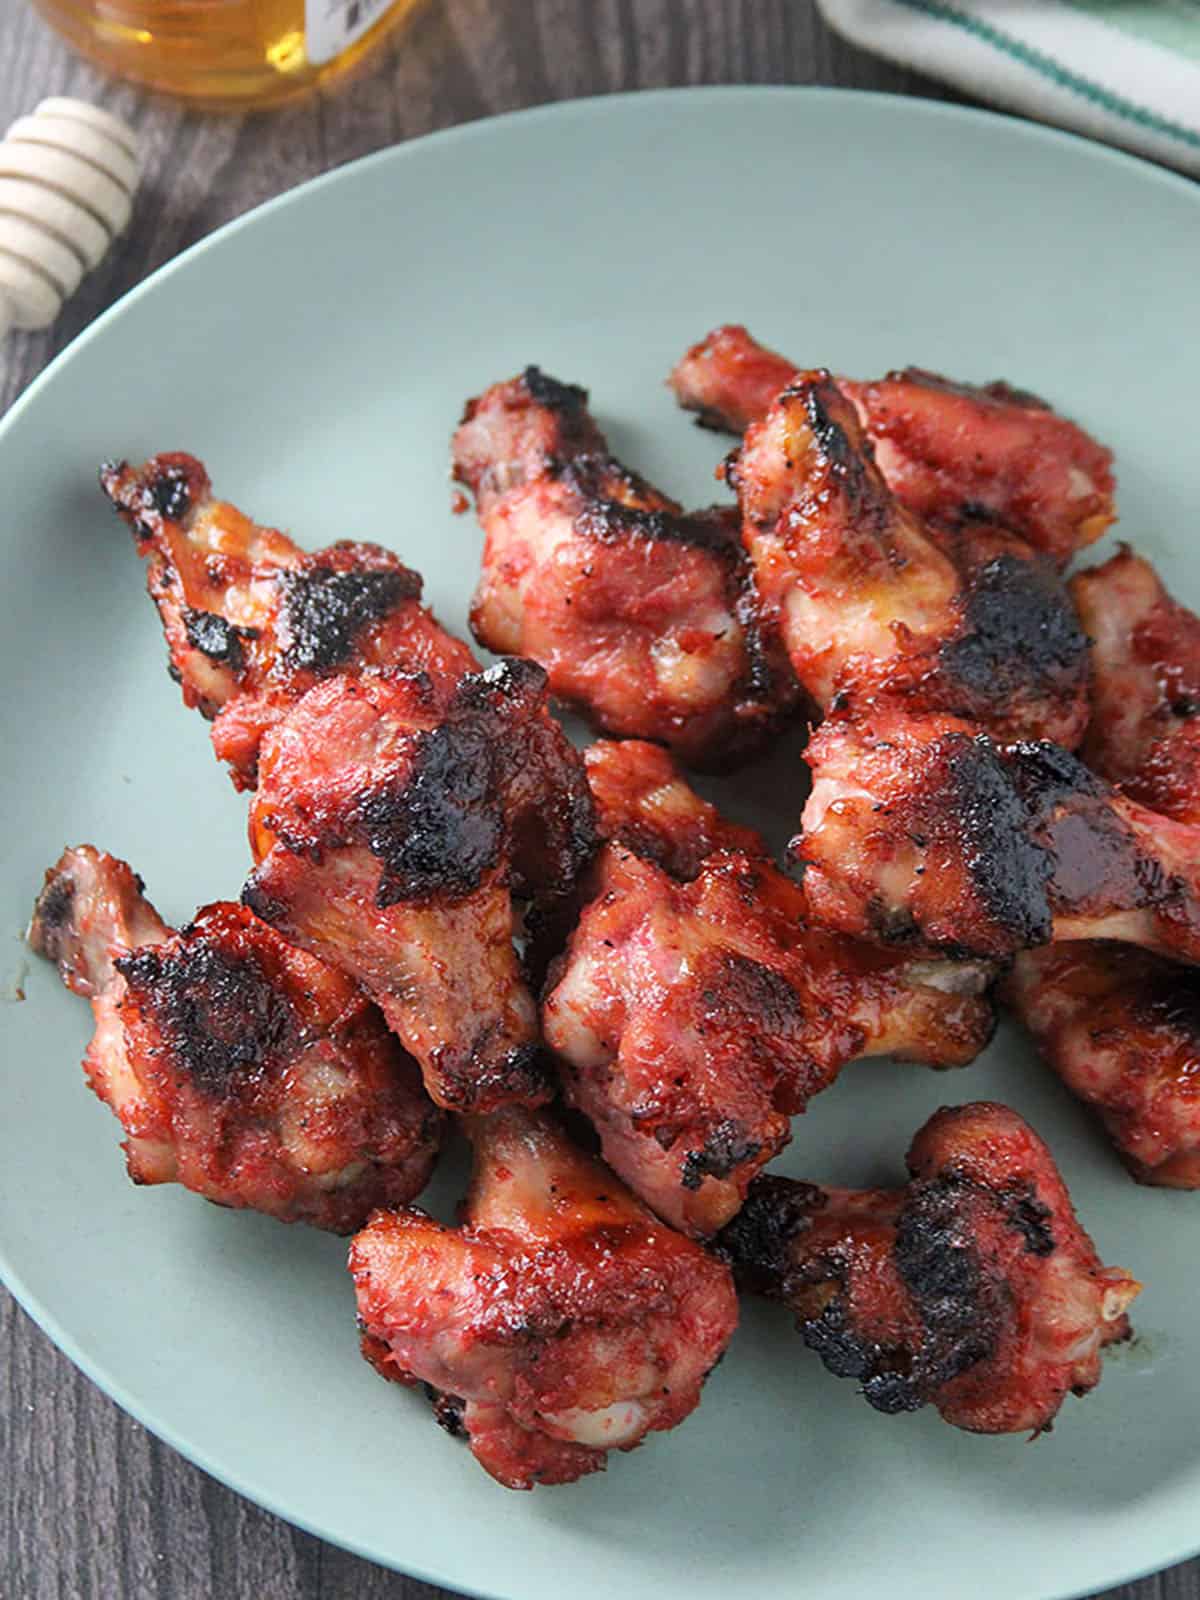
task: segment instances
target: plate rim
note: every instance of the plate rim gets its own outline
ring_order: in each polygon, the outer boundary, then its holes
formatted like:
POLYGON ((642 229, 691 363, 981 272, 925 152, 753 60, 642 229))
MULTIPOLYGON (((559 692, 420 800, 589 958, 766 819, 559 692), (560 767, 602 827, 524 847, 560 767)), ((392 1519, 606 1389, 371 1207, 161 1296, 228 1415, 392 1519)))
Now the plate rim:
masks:
MULTIPOLYGON (((1200 207, 1200 186, 1192 179, 1148 159, 1088 137, 1003 110, 900 93, 829 85, 720 83, 619 91, 572 97, 488 115, 415 136, 355 158, 305 180, 233 217, 153 270, 102 311, 47 363, 0 417, 0 456, 14 427, 68 362, 140 299, 207 252, 279 209, 301 203, 324 187, 352 179, 362 169, 421 158, 425 149, 485 138, 498 127, 576 116, 603 119, 622 115, 634 101, 646 108, 681 100, 794 99, 860 102, 928 121, 985 123, 1000 137, 1073 148, 1097 161, 1135 169, 1141 178, 1188 196, 1188 203, 1200 207)), ((380 1567, 481 1600, 521 1600, 520 1589, 509 1582, 480 1586, 433 1566, 392 1560, 363 1542, 288 1509, 269 1489, 250 1486, 237 1470, 215 1465, 206 1448, 186 1442, 173 1425, 152 1417, 122 1381, 111 1375, 102 1361, 94 1361, 20 1277, 0 1237, 0 1283, 54 1346, 102 1393, 161 1442, 227 1488, 288 1524, 380 1567)), ((1120 1568, 1104 1580, 1112 1588, 1171 1568, 1200 1555, 1200 1530, 1163 1558, 1120 1568)), ((1091 1584, 1041 1592, 1038 1600, 1080 1600, 1096 1591, 1091 1584)))

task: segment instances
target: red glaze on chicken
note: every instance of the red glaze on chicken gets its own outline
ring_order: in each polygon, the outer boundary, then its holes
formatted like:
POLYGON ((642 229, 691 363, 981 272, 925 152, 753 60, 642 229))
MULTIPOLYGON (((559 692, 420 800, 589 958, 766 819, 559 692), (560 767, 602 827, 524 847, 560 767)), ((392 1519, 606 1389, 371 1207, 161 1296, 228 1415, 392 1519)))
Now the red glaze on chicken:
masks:
POLYGON ((1083 736, 1089 712, 1087 643, 1069 598, 1051 564, 1013 536, 991 525, 937 537, 891 493, 852 405, 826 372, 798 373, 761 420, 751 425, 727 472, 738 492, 746 544, 763 604, 777 614, 795 675, 819 706, 858 714, 877 702, 892 700, 911 711, 942 711, 972 719, 1002 738, 1040 737, 1071 747, 1083 736))
POLYGON ((243 897, 257 914, 362 983, 423 1069, 427 1089, 436 1103, 456 1111, 491 1109, 509 1100, 536 1104, 552 1092, 539 1040, 536 1011, 514 948, 513 890, 553 894, 567 889, 595 846, 592 806, 581 758, 545 711, 545 674, 531 662, 513 661, 464 679, 450 701, 426 678, 374 673, 332 679, 309 692, 264 740, 259 788, 251 813, 251 842, 257 864, 243 897))
POLYGON ((856 1379, 869 1403, 887 1414, 934 1405, 947 1422, 980 1434, 1048 1431, 1068 1392, 1082 1396, 1099 1382, 1103 1347, 1129 1336, 1128 1307, 1142 1287, 1121 1268, 1105 1268, 1075 1214, 1065 1185, 1045 1144, 1016 1113, 999 1104, 981 1103, 939 1111, 918 1133, 907 1157, 911 1180, 904 1190, 837 1191, 768 1175, 756 1180, 744 1209, 722 1236, 721 1245, 744 1287, 784 1303, 794 1312, 801 1335, 834 1375, 856 1379))
POLYGON ((97 1028, 83 1065, 90 1085, 123 1123, 128 1174, 139 1185, 175 1181, 215 1202, 345 1233, 359 1227, 376 1206, 404 1204, 423 1190, 436 1158, 443 1119, 422 1091, 419 1072, 357 986, 312 956, 293 948, 241 905, 221 903, 206 906, 182 932, 171 932, 144 897, 140 881, 126 864, 87 845, 66 851, 47 877, 30 926, 30 943, 57 965, 66 985, 91 1000, 97 1028))
POLYGON ((792 851, 805 865, 804 892, 815 920, 857 937, 996 958, 1056 940, 1103 938, 1146 946, 1191 962, 1200 959, 1200 830, 1164 819, 1121 797, 1066 750, 1037 741, 1002 746, 956 718, 910 717, 880 709, 856 722, 834 717, 817 730, 806 752, 814 783, 792 851))
POLYGON ((660 741, 691 766, 730 767, 758 750, 796 700, 797 691, 782 650, 759 612, 732 507, 691 514, 616 461, 589 413, 585 390, 557 382, 534 368, 470 401, 453 443, 454 476, 472 492, 486 537, 481 577, 471 614, 476 639, 494 651, 531 657, 546 669, 554 696, 586 717, 599 731, 660 741))
MULTIPOLYGON (((876 462, 891 491, 915 516, 936 522, 995 521, 1023 538, 1062 568, 1077 550, 1097 540, 1114 518, 1112 453, 1036 397, 998 381, 979 386, 958 383, 917 368, 907 368, 870 383, 838 378, 838 384, 873 442, 876 462)), ((720 327, 686 353, 669 379, 679 401, 709 425, 740 434, 763 415, 798 375, 797 365, 757 344, 743 326, 720 327)))
POLYGON ((1124 545, 1107 563, 1074 576, 1070 587, 1083 624, 1092 640, 1093 716, 1082 751, 1087 762, 1136 801, 1182 822, 1200 823, 1200 617, 1170 596, 1151 564, 1124 545))
POLYGON ((229 503, 213 499, 205 466, 192 456, 174 453, 157 455, 138 468, 122 462, 101 469, 101 487, 130 528, 147 567, 147 587, 159 611, 168 646, 172 676, 180 683, 185 703, 213 720, 212 741, 218 759, 227 762, 238 789, 254 787, 260 743, 267 732, 312 685, 334 673, 356 673, 370 666, 425 673, 447 690, 479 665, 468 647, 447 633, 420 601, 422 579, 390 552, 374 544, 342 542, 310 555, 280 532, 255 523, 229 503))
POLYGON ((1081 940, 1019 955, 1004 983, 1002 995, 1030 1031, 1044 1060, 1074 1094, 1096 1111, 1123 1161, 1139 1183, 1192 1190, 1200 1187, 1200 970, 1116 944, 1081 940))
POLYGON ((991 975, 977 964, 912 960, 806 925, 803 891, 767 861, 728 851, 711 855, 686 885, 618 846, 606 846, 586 885, 587 903, 565 953, 551 968, 543 1009, 544 1037, 558 1054, 567 1097, 598 1129, 605 1158, 635 1192, 671 1224, 699 1237, 713 1233, 736 1212, 754 1175, 789 1141, 789 1119, 856 1057, 888 1054, 946 1067, 969 1063, 991 1036, 992 1010, 981 992, 991 975))
POLYGON ((771 855, 765 841, 755 830, 731 821, 689 787, 669 753, 661 747, 639 740, 597 741, 584 752, 586 771, 596 809, 599 835, 658 865, 677 879, 694 879, 703 861, 718 850, 735 850, 753 858, 771 855))
POLYGON ((518 1489, 568 1482, 605 1467, 608 1450, 633 1450, 649 1433, 675 1427, 696 1408, 704 1380, 721 1357, 737 1323, 737 1302, 727 1267, 648 1213, 600 1162, 582 1154, 546 1115, 508 1108, 465 1123, 475 1151, 475 1172, 459 1229, 446 1227, 416 1210, 379 1212, 353 1242, 350 1258, 367 1358, 387 1377, 428 1386, 440 1424, 465 1437, 480 1464, 503 1485, 518 1489))

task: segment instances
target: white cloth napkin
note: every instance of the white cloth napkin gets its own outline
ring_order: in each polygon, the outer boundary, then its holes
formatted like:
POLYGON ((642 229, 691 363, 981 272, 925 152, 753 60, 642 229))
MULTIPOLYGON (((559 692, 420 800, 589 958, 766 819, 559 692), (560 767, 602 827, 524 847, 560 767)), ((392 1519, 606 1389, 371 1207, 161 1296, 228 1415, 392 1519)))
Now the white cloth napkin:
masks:
POLYGON ((1061 125, 1200 176, 1200 0, 953 0, 816 0, 828 25, 855 45, 955 85, 998 106, 1061 125))

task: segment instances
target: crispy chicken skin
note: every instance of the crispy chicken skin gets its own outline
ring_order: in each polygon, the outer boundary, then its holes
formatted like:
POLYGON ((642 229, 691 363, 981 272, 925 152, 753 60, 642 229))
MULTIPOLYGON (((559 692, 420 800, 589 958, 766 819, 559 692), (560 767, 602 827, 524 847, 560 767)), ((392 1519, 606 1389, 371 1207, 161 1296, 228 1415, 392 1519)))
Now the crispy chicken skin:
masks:
POLYGON ((1070 942, 1019 955, 1003 984, 1002 995, 1032 1034, 1043 1058, 1073 1093, 1096 1111, 1123 1161, 1137 1181, 1150 1185, 1188 1189, 1200 1188, 1200 972, 1146 952, 1104 942, 1070 942))
POLYGON ((729 820, 688 786, 669 752, 658 746, 639 740, 599 741, 593 743, 584 753, 586 772, 595 805, 599 835, 660 866, 672 876, 685 881, 695 877, 703 861, 717 850, 735 850, 751 857, 769 857, 770 851, 757 831, 729 820))
MULTIPOLYGON (((873 382, 837 381, 874 445, 875 459, 891 491, 915 516, 941 523, 991 519, 1016 533, 1062 568, 1076 551, 1097 539, 1114 519, 1112 453, 1037 398, 999 381, 978 387, 957 383, 917 368, 907 368, 873 382)), ((669 379, 679 401, 709 425, 739 434, 763 415, 797 375, 797 365, 757 344, 743 326, 719 327, 684 355, 669 379)))
POLYGON ((68 850, 48 873, 34 913, 29 942, 56 964, 66 985, 92 1001, 96 1027, 84 1064, 89 1084, 123 1123, 128 1174, 139 1185, 174 1181, 220 1204, 346 1233, 358 1229, 376 1206, 405 1204, 423 1190, 436 1158, 443 1119, 422 1091, 419 1071, 354 984, 309 954, 296 950, 239 904, 217 903, 203 908, 182 932, 171 932, 144 897, 140 881, 125 863, 87 845, 68 850))
POLYGON ((883 479, 854 408, 826 371, 797 374, 760 421, 751 424, 726 473, 738 492, 745 541, 763 604, 780 615, 781 630, 795 674, 819 706, 858 712, 879 700, 893 700, 912 711, 943 711, 972 719, 1003 738, 1040 737, 1072 748, 1083 736, 1089 712, 1087 643, 1069 598, 1051 563, 1013 535, 989 524, 934 538, 926 524, 902 504, 883 479))
POLYGON ((448 688, 479 666, 468 647, 445 632, 420 601, 422 579, 390 552, 374 544, 343 542, 307 555, 282 532, 256 524, 229 503, 213 499, 206 468, 193 456, 176 453, 157 455, 138 468, 123 462, 102 468, 101 487, 130 528, 147 567, 147 587, 159 610, 170 657, 170 671, 180 684, 185 702, 215 721, 211 736, 217 758, 228 763, 236 787, 254 787, 261 738, 309 688, 334 673, 355 673, 369 666, 421 671, 448 688))
POLYGON ((754 1175, 789 1141, 789 1121, 854 1058, 890 1054, 945 1067, 967 1064, 991 1036, 992 1012, 981 991, 990 975, 978 965, 913 960, 806 925, 802 889, 762 858, 722 850, 700 863, 691 882, 682 883, 620 846, 607 845, 586 882, 587 903, 565 953, 552 965, 543 1006, 544 1037, 558 1055, 567 1099, 590 1119, 600 1136, 604 1157, 632 1189, 670 1224, 698 1237, 712 1234, 736 1212, 754 1175))
POLYGON ((836 1191, 769 1175, 756 1179, 745 1208, 720 1238, 742 1286, 788 1305, 804 1340, 836 1376, 855 1378, 868 1402, 887 1414, 931 1404, 955 1426, 980 1433, 1046 1432, 1069 1392, 1082 1396, 1100 1380, 1102 1348, 1129 1335, 1127 1309, 1141 1287, 1121 1269, 1104 1267, 1078 1219, 1048 1148, 1016 1113, 999 1104, 981 1103, 940 1111, 919 1131, 907 1156, 911 1180, 904 1190, 836 1191))
POLYGON ((705 1378, 722 1355, 737 1323, 737 1303, 728 1267, 651 1216, 600 1162, 581 1153, 546 1114, 509 1108, 464 1124, 474 1146, 475 1170, 458 1229, 446 1227, 417 1210, 379 1211, 353 1242, 350 1257, 366 1356, 385 1377, 426 1386, 441 1425, 465 1438, 484 1469, 510 1489, 569 1482, 604 1467, 609 1449, 632 1450, 651 1432, 675 1427, 696 1408, 705 1378))
POLYGON ((251 843, 257 864, 243 895, 256 914, 361 982, 422 1068, 427 1089, 437 1104, 459 1112, 489 1110, 510 1100, 537 1104, 552 1092, 538 1034, 536 1006, 523 978, 514 944, 513 891, 553 894, 568 888, 595 845, 592 805, 581 758, 545 712, 545 673, 531 662, 511 661, 464 679, 449 702, 429 679, 386 672, 335 678, 312 689, 264 740, 258 792, 251 810, 251 843))
POLYGON ((1102 566, 1077 574, 1070 586, 1084 626, 1092 639, 1093 717, 1083 748, 1085 760, 1139 803, 1181 822, 1200 823, 1200 617, 1170 597, 1150 562, 1124 546, 1102 566))
POLYGON ((833 717, 818 729, 806 751, 814 782, 792 850, 806 865, 803 890, 816 920, 861 938, 998 958, 1057 940, 1103 938, 1146 946, 1188 961, 1200 961, 1200 830, 1158 816, 1122 797, 1065 750, 1040 741, 1001 745, 958 719, 877 711, 857 721, 833 717))
POLYGON ((534 368, 470 401, 453 442, 454 476, 471 490, 487 540, 471 620, 477 640, 496 652, 528 656, 546 667, 553 696, 582 713, 600 732, 658 740, 698 767, 730 767, 757 751, 798 695, 782 649, 760 615, 732 508, 685 514, 682 508, 614 459, 587 408, 586 391, 556 381, 534 368))

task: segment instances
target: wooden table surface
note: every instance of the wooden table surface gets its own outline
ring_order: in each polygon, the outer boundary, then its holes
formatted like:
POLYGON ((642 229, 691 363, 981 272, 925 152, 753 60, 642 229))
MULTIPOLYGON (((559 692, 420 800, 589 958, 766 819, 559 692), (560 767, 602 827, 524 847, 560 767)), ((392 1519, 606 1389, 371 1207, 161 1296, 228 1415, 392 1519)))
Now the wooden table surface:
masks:
MULTIPOLYGON (((440 127, 546 101, 620 90, 715 82, 824 83, 953 98, 946 90, 845 46, 823 26, 810 0, 431 0, 347 87, 277 112, 249 118, 200 117, 101 79, 75 59, 19 0, 0 0, 0 128, 46 94, 76 94, 107 104, 137 125, 145 154, 146 186, 131 231, 46 334, 13 337, 0 351, 0 413, 93 316, 156 267, 227 220, 297 183, 382 146, 440 127)), ((372 1566, 289 1526, 238 1497, 158 1442, 83 1378, 0 1289, 0 1600, 432 1600, 444 1592, 372 1566)), ((1115 1600, 1200 1600, 1199 1561, 1111 1592, 1115 1600)))

